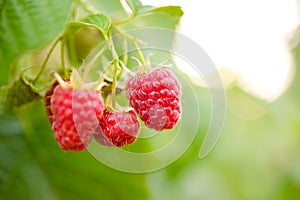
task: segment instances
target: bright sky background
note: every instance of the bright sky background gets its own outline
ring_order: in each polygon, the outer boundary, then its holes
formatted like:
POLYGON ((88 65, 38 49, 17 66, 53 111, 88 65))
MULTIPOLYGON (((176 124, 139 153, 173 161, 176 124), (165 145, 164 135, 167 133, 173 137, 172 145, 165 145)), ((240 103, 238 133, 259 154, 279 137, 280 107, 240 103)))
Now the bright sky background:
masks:
POLYGON ((197 42, 208 54, 218 68, 225 67, 233 71, 237 74, 237 82, 245 90, 265 100, 272 101, 282 94, 290 83, 294 69, 291 55, 289 51, 288 41, 299 23, 299 11, 295 0, 226 0, 168 0, 142 0, 143 4, 156 5, 156 6, 167 5, 180 5, 183 9, 185 13, 181 23, 180 32, 197 42))

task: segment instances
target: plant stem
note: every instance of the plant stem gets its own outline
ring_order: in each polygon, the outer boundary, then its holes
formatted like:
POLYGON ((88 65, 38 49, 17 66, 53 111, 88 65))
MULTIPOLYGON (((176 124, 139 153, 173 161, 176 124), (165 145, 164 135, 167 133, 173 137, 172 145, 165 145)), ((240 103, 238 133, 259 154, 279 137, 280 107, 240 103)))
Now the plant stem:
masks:
POLYGON ((112 55, 113 59, 113 73, 112 90, 112 107, 115 108, 116 102, 116 89, 118 76, 117 75, 119 68, 119 58, 114 46, 114 44, 112 38, 110 37, 109 45, 110 45, 112 55))
POLYGON ((35 84, 37 80, 38 80, 46 66, 47 63, 54 49, 58 43, 59 42, 61 41, 62 37, 59 37, 54 43, 51 47, 43 63, 39 72, 36 77, 33 81, 32 84, 35 84))
POLYGON ((122 38, 123 48, 123 53, 124 53, 122 57, 122 61, 124 65, 127 65, 128 59, 128 45, 126 37, 123 36, 122 38))
POLYGON ((146 62, 145 60, 142 52, 135 41, 132 41, 132 44, 136 50, 138 54, 138 55, 143 67, 144 67, 145 71, 146 69, 147 71, 146 62))
POLYGON ((114 60, 113 63, 114 68, 113 71, 113 75, 112 90, 112 107, 114 108, 116 104, 116 92, 117 78, 118 64, 118 60, 114 60))
POLYGON ((143 41, 138 39, 135 37, 134 37, 131 35, 125 32, 124 30, 117 26, 112 26, 113 29, 124 37, 128 39, 130 42, 134 41, 139 44, 143 46, 147 46, 147 43, 143 41))
POLYGON ((74 1, 72 7, 71 11, 70 20, 76 21, 77 15, 76 16, 77 12, 77 7, 79 3, 78 1, 74 1))
POLYGON ((61 41, 61 66, 63 70, 64 76, 66 77, 68 76, 68 72, 65 64, 65 53, 64 55, 65 51, 65 43, 63 39, 61 41))
POLYGON ((132 7, 132 5, 127 1, 129 0, 125 0, 127 4, 131 10, 131 12, 130 16, 126 19, 122 21, 116 22, 113 23, 116 25, 121 25, 126 23, 130 21, 136 17, 137 15, 137 13, 134 7, 132 7))
POLYGON ((138 44, 140 44, 144 46, 148 45, 147 44, 147 43, 134 37, 129 34, 125 32, 120 28, 116 26, 111 27, 113 28, 120 34, 124 37, 128 39, 131 43, 135 49, 141 62, 142 66, 144 70, 145 71, 149 70, 148 69, 146 65, 146 62, 142 52, 139 47, 138 44))
MULTIPOLYGON (((83 68, 82 79, 85 80, 92 67, 94 63, 102 54, 107 48, 107 45, 106 45, 100 49, 96 54, 92 56, 93 57, 85 62, 84 63, 83 67, 81 68, 83 68)), ((90 53, 93 54, 93 53, 94 52, 90 53)), ((97 47, 96 48, 97 50, 97 47)))
POLYGON ((126 19, 122 21, 117 22, 113 22, 114 25, 121 25, 127 23, 132 20, 136 17, 136 14, 134 13, 132 14, 126 19))

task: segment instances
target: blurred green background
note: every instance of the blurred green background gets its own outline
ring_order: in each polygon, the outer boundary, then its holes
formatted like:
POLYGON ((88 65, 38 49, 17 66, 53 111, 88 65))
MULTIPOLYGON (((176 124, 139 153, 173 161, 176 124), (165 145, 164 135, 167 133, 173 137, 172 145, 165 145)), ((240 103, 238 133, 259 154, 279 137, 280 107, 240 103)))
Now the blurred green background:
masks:
MULTIPOLYGON (((213 151, 203 161, 198 158, 199 149, 209 122, 210 113, 207 107, 210 101, 207 89, 194 85, 199 102, 202 121, 198 134, 188 151, 174 163, 161 170, 145 174, 134 174, 119 172, 102 164, 86 151, 82 152, 66 152, 59 149, 53 136, 51 128, 45 113, 44 102, 39 100, 12 111, 7 111, 2 103, 0 109, 0 199, 28 199, 32 200, 45 199, 60 199, 65 200, 72 199, 147 199, 160 200, 164 199, 209 200, 238 200, 242 199, 273 200, 300 199, 300 121, 299 91, 300 77, 300 44, 291 50, 296 64, 295 74, 290 86, 286 92, 274 102, 267 103, 249 95, 233 84, 226 89, 227 101, 227 114, 224 128, 221 137, 213 151)), ((24 68, 28 63, 37 68, 45 56, 45 46, 62 31, 69 16, 73 1, 30 1, 0 0, 0 57, 1 103, 5 100, 6 89, 24 68), (33 11, 32 16, 27 10, 33 11)), ((160 12, 138 17, 129 24, 127 28, 154 26, 175 29, 179 21, 178 17, 170 16, 160 12)), ((126 14, 119 1, 99 0, 89 1, 101 12, 106 13, 114 19, 124 18, 126 14)), ((55 54, 51 64, 53 68, 58 68, 58 60, 55 54)), ((45 89, 50 84, 40 83, 45 89)), ((295 33, 295 38, 299 40, 299 35, 295 33)))

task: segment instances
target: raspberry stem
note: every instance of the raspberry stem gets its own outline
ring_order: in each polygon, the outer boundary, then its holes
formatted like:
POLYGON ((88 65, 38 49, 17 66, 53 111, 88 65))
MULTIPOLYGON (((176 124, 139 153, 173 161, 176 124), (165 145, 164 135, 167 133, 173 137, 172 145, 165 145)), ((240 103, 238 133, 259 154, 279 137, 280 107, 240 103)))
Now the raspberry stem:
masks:
POLYGON ((115 107, 116 101, 116 92, 117 78, 118 64, 118 60, 114 60, 113 63, 114 67, 113 74, 112 91, 112 107, 115 107))
POLYGON ((124 65, 127 65, 128 59, 128 52, 127 54, 128 50, 128 45, 126 37, 122 36, 123 49, 123 53, 124 51, 125 53, 122 57, 122 61, 124 65))
MULTIPOLYGON (((85 80, 92 67, 95 62, 103 53, 106 49, 107 49, 108 45, 106 45, 103 47, 98 51, 94 54, 92 51, 91 56, 92 54, 91 58, 90 55, 85 62, 84 61, 82 67, 81 65, 82 70, 83 68, 82 79, 85 80)), ((95 50, 99 49, 96 46, 95 50)))
POLYGON ((49 51, 46 56, 45 60, 44 60, 39 72, 38 73, 34 80, 33 79, 32 84, 35 84, 43 72, 50 57, 54 50, 56 46, 62 39, 62 37, 59 37, 54 43, 51 47, 49 51))
POLYGON ((122 29, 118 26, 112 26, 113 29, 121 35, 129 40, 130 42, 134 41, 139 44, 143 46, 147 46, 147 43, 146 42, 139 39, 127 33, 122 29))
POLYGON ((122 21, 115 22, 112 24, 116 25, 120 25, 125 24, 132 20, 136 17, 136 14, 134 13, 132 13, 128 18, 122 21))
POLYGON ((60 48, 61 52, 60 51, 61 55, 61 66, 65 77, 69 76, 68 75, 68 73, 65 63, 65 54, 64 56, 65 50, 65 44, 64 40, 61 40, 61 50, 60 48))
POLYGON ((125 0, 127 4, 131 10, 131 13, 128 18, 122 21, 116 22, 113 23, 116 25, 120 25, 125 24, 134 19, 137 15, 137 14, 133 7, 131 7, 131 6, 128 1, 129 0, 125 0))
POLYGON ((136 50, 138 54, 139 58, 141 62, 141 64, 145 72, 149 71, 148 70, 147 65, 146 67, 146 62, 142 52, 136 42, 137 41, 132 41, 132 44, 136 50))
POLYGON ((80 2, 78 1, 74 1, 72 5, 70 17, 70 20, 76 21, 77 15, 77 8, 80 2))
POLYGON ((141 62, 142 66, 144 71, 147 72, 148 70, 144 56, 141 50, 138 45, 139 44, 146 47, 147 43, 134 37, 127 33, 123 30, 120 28, 116 26, 112 26, 112 28, 113 28, 120 34, 124 37, 128 39, 126 40, 129 40, 135 49, 141 62))
POLYGON ((113 59, 113 73, 112 90, 112 99, 111 106, 114 108, 116 104, 116 89, 118 77, 118 70, 120 70, 119 63, 119 57, 114 46, 114 43, 112 38, 110 35, 109 42, 109 47, 111 51, 113 59))

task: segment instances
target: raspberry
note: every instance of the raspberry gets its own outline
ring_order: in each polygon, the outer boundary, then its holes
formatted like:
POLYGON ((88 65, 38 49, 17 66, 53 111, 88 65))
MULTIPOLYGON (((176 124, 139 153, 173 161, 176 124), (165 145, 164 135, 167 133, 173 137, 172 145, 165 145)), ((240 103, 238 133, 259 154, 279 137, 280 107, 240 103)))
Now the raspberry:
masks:
POLYGON ((93 136, 96 141, 100 144, 106 146, 114 146, 114 145, 102 132, 100 126, 98 126, 98 128, 96 130, 94 135, 93 136))
POLYGON ((65 88, 57 84, 51 97, 51 111, 54 117, 49 119, 53 121, 52 127, 57 141, 60 147, 64 150, 72 150, 77 151, 84 150, 91 141, 93 135, 98 125, 98 123, 102 116, 104 108, 104 104, 101 95, 93 91, 86 89, 76 89, 69 87, 65 88))
POLYGON ((164 129, 172 129, 176 125, 180 118, 181 112, 180 98, 181 96, 181 87, 179 82, 173 73, 169 70, 164 68, 159 68, 161 69, 154 70, 146 74, 129 78, 126 83, 125 87, 126 91, 126 96, 129 100, 130 105, 134 108, 144 122, 147 127, 160 131, 164 129))
POLYGON ((119 147, 127 145, 132 143, 135 141, 140 129, 140 124, 135 113, 133 111, 125 112, 112 112, 105 110, 102 118, 100 124, 101 129, 99 134, 95 134, 95 139, 101 144, 106 146, 110 146, 114 145, 119 147))

